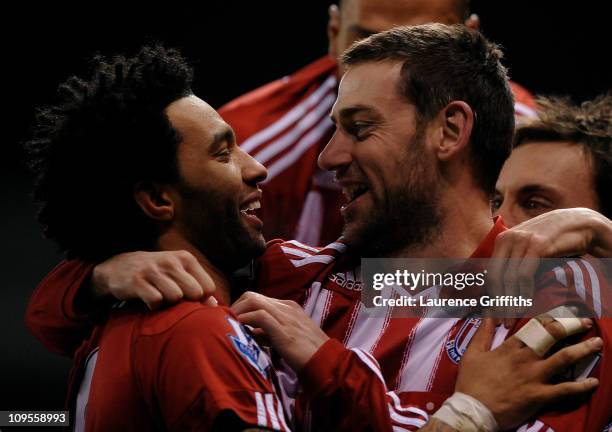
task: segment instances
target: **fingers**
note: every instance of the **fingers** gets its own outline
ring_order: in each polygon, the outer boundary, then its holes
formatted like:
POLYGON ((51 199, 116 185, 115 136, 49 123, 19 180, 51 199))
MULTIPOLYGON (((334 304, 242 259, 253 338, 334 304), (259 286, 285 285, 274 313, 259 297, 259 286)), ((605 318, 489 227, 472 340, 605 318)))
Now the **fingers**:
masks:
POLYGON ((197 288, 194 288, 192 292, 185 292, 186 297, 196 300, 203 296, 212 295, 215 291, 216 288, 214 282, 210 276, 202 267, 195 257, 186 251, 181 252, 185 252, 179 256, 181 260, 183 267, 187 274, 193 278, 197 284, 197 288))
POLYGON ((262 309, 261 309, 243 313, 238 316, 240 321, 244 324, 252 326, 260 337, 263 333, 271 339, 274 339, 275 335, 282 331, 282 325, 274 316, 267 311, 262 309))
POLYGON ((143 282, 141 290, 141 299, 147 306, 151 310, 156 310, 162 305, 163 301, 163 296, 161 292, 149 283, 143 282))
POLYGON ((146 281, 157 289, 163 297, 163 300, 170 303, 175 303, 183 298, 183 291, 173 279, 160 272, 149 272, 146 276, 146 281))
POLYGON ((591 377, 581 381, 571 381, 545 387, 542 391, 542 395, 543 399, 548 401, 549 403, 559 399, 565 399, 577 395, 595 390, 599 384, 599 379, 591 377))
POLYGON ((549 378, 564 371, 570 366, 574 364, 580 360, 601 350, 603 346, 603 340, 597 336, 586 340, 574 345, 564 348, 543 361, 541 366, 543 369, 542 371, 545 376, 549 378))
POLYGON ((479 327, 477 331, 474 335, 467 350, 471 350, 480 352, 489 351, 496 331, 495 326, 493 319, 489 318, 484 318, 481 322, 479 327))

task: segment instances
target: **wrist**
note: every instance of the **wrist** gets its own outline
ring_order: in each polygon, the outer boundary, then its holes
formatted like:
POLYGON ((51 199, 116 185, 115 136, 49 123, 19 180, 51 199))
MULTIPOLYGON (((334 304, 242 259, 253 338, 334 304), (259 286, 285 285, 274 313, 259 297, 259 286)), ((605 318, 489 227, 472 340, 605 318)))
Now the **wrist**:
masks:
POLYGON ((495 432, 499 431, 499 426, 491 411, 480 401, 466 394, 459 392, 455 392, 451 397, 446 400, 442 406, 432 417, 442 421, 456 430, 462 432, 495 432))
POLYGON ((104 273, 100 268, 102 264, 97 264, 93 269, 90 280, 90 287, 89 291, 92 298, 97 299, 104 298, 110 294, 108 287, 108 281, 104 273))
POLYGON ((608 257, 612 256, 612 251, 609 246, 612 245, 612 221, 596 212, 590 219, 589 225, 592 231, 592 239, 590 251, 590 254, 596 257, 608 257))

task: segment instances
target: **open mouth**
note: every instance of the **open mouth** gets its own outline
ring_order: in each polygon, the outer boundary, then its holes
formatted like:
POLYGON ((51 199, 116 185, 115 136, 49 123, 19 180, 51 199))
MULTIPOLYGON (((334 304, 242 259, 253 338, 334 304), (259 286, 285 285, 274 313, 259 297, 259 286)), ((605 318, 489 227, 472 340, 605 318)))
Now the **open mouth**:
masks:
POLYGON ((245 216, 250 215, 254 216, 255 210, 256 210, 261 208, 261 204, 259 200, 255 200, 257 201, 251 201, 253 202, 243 204, 240 209, 240 212, 245 215, 245 216))
POLYGON ((254 200, 249 202, 245 203, 240 206, 240 212, 243 219, 247 224, 259 231, 261 231, 263 227, 263 222, 259 218, 256 213, 261 207, 261 202, 258 200, 254 200))
POLYGON ((343 186, 342 191, 347 200, 345 207, 367 192, 370 188, 366 185, 353 185, 349 186, 343 186))

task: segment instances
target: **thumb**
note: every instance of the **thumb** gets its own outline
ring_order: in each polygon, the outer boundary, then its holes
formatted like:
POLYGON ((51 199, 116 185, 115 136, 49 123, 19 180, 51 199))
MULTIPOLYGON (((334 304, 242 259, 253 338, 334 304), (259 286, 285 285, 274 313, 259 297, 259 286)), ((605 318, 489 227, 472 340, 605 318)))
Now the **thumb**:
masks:
POLYGON ((495 333, 495 326, 494 322, 492 318, 483 318, 478 329, 476 333, 472 339, 469 345, 468 350, 474 350, 480 352, 484 352, 490 350, 495 333))

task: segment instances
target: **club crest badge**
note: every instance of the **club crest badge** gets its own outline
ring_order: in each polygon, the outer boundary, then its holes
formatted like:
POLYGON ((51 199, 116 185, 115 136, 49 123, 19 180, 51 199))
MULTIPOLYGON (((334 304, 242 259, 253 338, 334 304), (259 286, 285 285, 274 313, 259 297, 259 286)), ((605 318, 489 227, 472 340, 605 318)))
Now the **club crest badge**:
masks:
POLYGON ((476 318, 469 318, 455 331, 451 333, 445 347, 448 356, 453 363, 458 364, 466 350, 472 338, 479 327, 482 319, 476 318))

